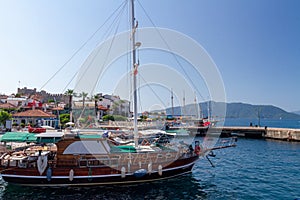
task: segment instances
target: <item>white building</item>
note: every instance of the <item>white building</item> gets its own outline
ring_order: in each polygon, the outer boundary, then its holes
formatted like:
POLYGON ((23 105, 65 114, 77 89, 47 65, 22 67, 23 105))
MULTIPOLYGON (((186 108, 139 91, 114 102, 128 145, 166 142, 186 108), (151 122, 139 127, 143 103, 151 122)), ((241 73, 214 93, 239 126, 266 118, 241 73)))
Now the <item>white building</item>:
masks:
POLYGON ((17 107, 20 106, 25 106, 27 102, 27 98, 25 97, 8 97, 7 99, 7 103, 9 103, 17 107))

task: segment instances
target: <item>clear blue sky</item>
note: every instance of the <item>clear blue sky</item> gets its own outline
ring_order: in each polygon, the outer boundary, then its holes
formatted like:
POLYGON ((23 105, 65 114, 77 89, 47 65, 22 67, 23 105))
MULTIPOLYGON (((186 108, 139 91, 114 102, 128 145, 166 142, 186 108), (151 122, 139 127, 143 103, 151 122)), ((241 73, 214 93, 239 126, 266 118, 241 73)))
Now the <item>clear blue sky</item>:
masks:
MULTIPOLYGON (((187 1, 173 0, 139 0, 156 26, 173 29, 190 36, 205 48, 216 64, 223 78, 228 102, 242 102, 246 103, 274 105, 289 111, 300 110, 300 94, 299 90, 300 82, 300 0, 254 0, 250 1, 240 0, 227 0, 223 1, 209 0, 191 0, 187 1)), ((41 0, 18 1, 14 0, 0 0, 0 65, 1 69, 0 86, 0 93, 10 94, 16 92, 17 87, 40 88, 50 77, 54 72, 58 70, 120 4, 123 0, 104 1, 92 0, 55 0, 51 1, 41 0)), ((62 72, 58 79, 43 88, 47 91, 53 93, 61 93, 64 86, 79 66, 92 50, 92 44, 84 49, 70 64, 76 69, 70 68, 62 72)), ((140 26, 153 26, 141 11, 136 11, 140 26)))

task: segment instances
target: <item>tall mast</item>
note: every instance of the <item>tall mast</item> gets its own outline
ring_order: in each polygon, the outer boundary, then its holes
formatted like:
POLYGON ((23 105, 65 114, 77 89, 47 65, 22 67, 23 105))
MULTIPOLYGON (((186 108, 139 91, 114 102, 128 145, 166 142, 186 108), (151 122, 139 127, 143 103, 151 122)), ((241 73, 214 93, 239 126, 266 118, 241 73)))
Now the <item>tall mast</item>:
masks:
POLYGON ((199 119, 199 113, 198 115, 199 110, 199 106, 197 104, 197 100, 196 91, 195 94, 194 101, 195 107, 195 111, 196 111, 195 115, 196 119, 199 119))
POLYGON ((207 107, 207 117, 209 121, 210 119, 210 111, 211 113, 210 108, 210 101, 211 103, 210 98, 207 103, 208 104, 207 107))
POLYGON ((183 111, 182 115, 184 116, 186 114, 185 105, 185 91, 183 91, 183 111))
POLYGON ((135 20, 134 5, 134 0, 131 0, 131 18, 132 26, 131 31, 132 37, 131 35, 132 43, 132 52, 133 70, 133 102, 134 120, 134 135, 135 147, 139 146, 138 145, 138 136, 137 119, 137 114, 138 116, 137 107, 137 85, 136 72, 138 63, 136 61, 136 55, 135 34, 137 26, 137 24, 135 24, 135 20))
POLYGON ((173 100, 174 100, 173 94, 173 90, 171 88, 171 99, 172 113, 172 117, 174 117, 174 104, 173 100))

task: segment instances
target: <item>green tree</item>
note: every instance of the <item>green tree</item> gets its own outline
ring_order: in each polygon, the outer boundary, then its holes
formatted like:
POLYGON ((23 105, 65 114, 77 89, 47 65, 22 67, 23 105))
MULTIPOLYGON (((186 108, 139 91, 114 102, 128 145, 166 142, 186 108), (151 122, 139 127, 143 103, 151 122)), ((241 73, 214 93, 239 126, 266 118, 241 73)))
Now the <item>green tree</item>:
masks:
POLYGON ((60 122, 63 127, 68 121, 69 123, 70 118, 70 114, 66 113, 68 114, 60 114, 60 122))
POLYGON ((107 115, 103 116, 103 121, 110 121, 108 120, 114 121, 114 116, 110 115, 107 115))
POLYGON ((83 97, 82 98, 83 109, 85 106, 85 102, 86 98, 88 95, 88 93, 82 92, 79 94, 79 97, 83 97))
POLYGON ((98 117, 98 101, 100 98, 98 94, 97 94, 93 96, 92 95, 92 100, 94 100, 95 112, 95 116, 98 117))
POLYGON ((69 106, 68 104, 69 108, 70 117, 69 121, 73 122, 72 121, 72 101, 74 94, 75 96, 74 90, 70 89, 68 89, 65 93, 65 95, 69 96, 69 106))
POLYGON ((143 115, 144 116, 140 116, 140 120, 142 121, 146 121, 148 117, 143 115))
POLYGON ((1 110, 0 113, 0 125, 5 125, 6 121, 7 120, 11 120, 12 119, 12 115, 5 111, 1 110))
POLYGON ((113 117, 115 121, 126 121, 127 119, 127 117, 120 115, 114 115, 113 117))

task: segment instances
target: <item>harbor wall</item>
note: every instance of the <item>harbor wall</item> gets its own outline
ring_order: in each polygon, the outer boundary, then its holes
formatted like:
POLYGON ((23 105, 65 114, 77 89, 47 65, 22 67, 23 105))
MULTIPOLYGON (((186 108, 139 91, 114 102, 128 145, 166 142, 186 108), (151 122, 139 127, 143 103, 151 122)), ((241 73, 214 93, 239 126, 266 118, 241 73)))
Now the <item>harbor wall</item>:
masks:
POLYGON ((222 127, 215 127, 209 128, 209 131, 215 132, 213 131, 220 132, 221 130, 221 137, 228 137, 235 136, 248 138, 265 139, 272 139, 290 141, 296 141, 300 142, 300 129, 282 128, 262 127, 250 127, 252 126, 246 127, 239 127, 235 126, 231 127, 226 126, 222 127))
POLYGON ((300 141, 300 129, 296 129, 280 128, 267 128, 267 129, 266 133, 264 137, 266 138, 273 139, 285 140, 290 141, 300 141))

